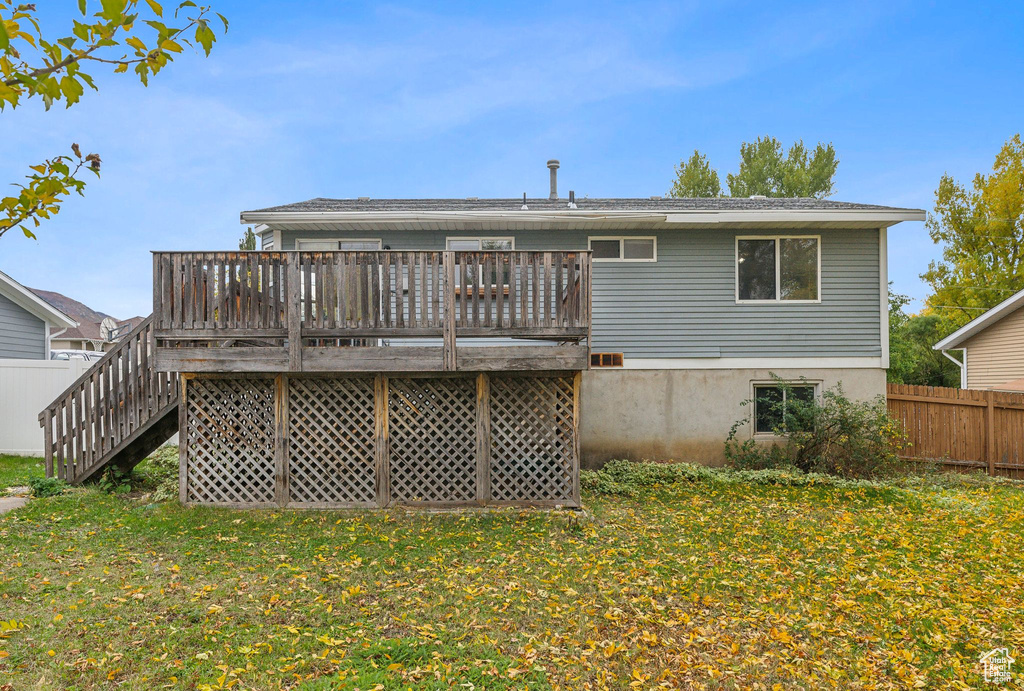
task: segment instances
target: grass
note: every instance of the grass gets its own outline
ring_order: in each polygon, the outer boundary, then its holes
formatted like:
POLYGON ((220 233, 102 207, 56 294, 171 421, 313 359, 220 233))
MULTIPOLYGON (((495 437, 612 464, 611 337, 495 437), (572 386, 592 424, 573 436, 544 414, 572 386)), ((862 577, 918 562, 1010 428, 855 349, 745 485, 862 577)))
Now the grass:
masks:
POLYGON ((636 497, 590 493, 584 497, 589 514, 523 511, 468 513, 241 511, 182 507, 76 489, 0 517, 0 670, 0 687, 67 689, 103 688, 388 689, 483 688, 487 689, 670 688, 964 688, 982 686, 978 656, 997 646, 1024 660, 1024 494, 1019 485, 947 478, 895 487, 780 486, 708 479, 649 487, 636 497))
POLYGON ((27 486, 30 478, 35 477, 43 477, 45 473, 44 459, 38 458, 0 454, 0 493, 8 487, 27 486))

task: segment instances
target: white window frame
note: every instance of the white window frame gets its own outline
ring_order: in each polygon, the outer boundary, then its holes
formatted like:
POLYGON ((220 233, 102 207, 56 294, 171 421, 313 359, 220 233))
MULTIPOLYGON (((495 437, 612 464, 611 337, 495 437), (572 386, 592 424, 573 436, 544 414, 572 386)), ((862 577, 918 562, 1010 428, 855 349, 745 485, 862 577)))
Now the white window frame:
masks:
MULTIPOLYGON (((378 252, 382 249, 382 238, 353 238, 328 237, 324 238, 295 238, 295 248, 298 249, 300 244, 304 242, 365 242, 369 243, 376 242, 378 252)), ((335 251, 373 251, 371 250, 332 250, 335 251)), ((303 250, 306 251, 333 251, 331 250, 303 250)))
POLYGON ((619 241, 619 258, 592 258, 592 262, 641 263, 652 263, 657 262, 658 251, 657 250, 657 236, 588 236, 588 250, 592 250, 592 241, 596 240, 601 241, 619 241), (624 240, 651 240, 653 247, 653 254, 651 258, 638 258, 630 259, 624 258, 624 240))
POLYGON ((777 440, 785 438, 772 432, 757 432, 757 409, 756 388, 769 386, 774 387, 788 386, 792 387, 809 386, 814 388, 814 401, 820 401, 823 379, 786 379, 782 380, 768 379, 759 379, 750 381, 749 392, 749 399, 751 403, 750 430, 752 439, 777 440))
POLYGON ((822 248, 821 235, 802 235, 791 234, 787 235, 736 235, 734 242, 734 296, 736 304, 786 305, 787 304, 820 304, 822 295, 821 286, 821 270, 822 248), (817 244, 816 290, 817 298, 812 300, 781 299, 781 264, 780 243, 782 239, 814 239, 817 244), (772 299, 761 299, 757 300, 745 299, 740 299, 739 292, 739 251, 738 247, 741 240, 773 240, 775 244, 775 277, 776 297, 772 299))
MULTIPOLYGON (((493 241, 507 241, 511 242, 511 251, 515 250, 515 237, 509 237, 469 236, 447 236, 445 240, 445 251, 453 251, 448 249, 451 241, 477 241, 478 249, 474 251, 507 251, 509 250, 484 250, 480 249, 481 245, 484 240, 493 241)), ((474 250, 464 250, 467 251, 472 251, 474 250)))

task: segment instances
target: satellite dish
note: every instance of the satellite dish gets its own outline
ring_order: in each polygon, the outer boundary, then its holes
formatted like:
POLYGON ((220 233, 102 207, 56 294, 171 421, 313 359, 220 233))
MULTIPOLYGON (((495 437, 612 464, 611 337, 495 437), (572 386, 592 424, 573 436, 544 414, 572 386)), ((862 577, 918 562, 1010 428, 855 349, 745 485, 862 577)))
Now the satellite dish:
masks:
POLYGON ((118 326, 116 320, 110 317, 105 317, 100 324, 100 334, 102 339, 106 341, 112 341, 117 334, 118 326))

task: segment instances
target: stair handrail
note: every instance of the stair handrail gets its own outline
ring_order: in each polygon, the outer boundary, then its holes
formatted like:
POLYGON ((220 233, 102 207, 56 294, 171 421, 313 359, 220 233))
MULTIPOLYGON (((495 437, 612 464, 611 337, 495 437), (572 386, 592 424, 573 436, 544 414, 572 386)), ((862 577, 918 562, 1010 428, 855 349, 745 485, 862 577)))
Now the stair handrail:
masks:
POLYGON ((47 477, 57 476, 68 481, 74 481, 161 410, 177 399, 176 380, 173 374, 156 372, 153 367, 152 346, 154 318, 152 314, 117 342, 115 346, 74 381, 39 414, 39 421, 44 430, 47 477), (125 393, 133 389, 133 379, 141 385, 145 406, 137 408, 123 420, 114 420, 107 412, 127 400, 125 393), (112 388, 109 375, 101 393, 96 376, 114 360, 123 356, 127 357, 117 372, 116 387, 112 388), (137 342, 142 343, 145 338, 147 347, 133 354, 131 350, 137 342), (161 405, 149 406, 151 394, 161 398, 161 405), (54 434, 54 420, 59 431, 66 424, 68 433, 54 434), (69 414, 64 406, 69 401, 74 407, 69 414), (94 383, 90 396, 86 395, 89 382, 94 383), (140 374, 148 378, 144 381, 139 379, 140 374))

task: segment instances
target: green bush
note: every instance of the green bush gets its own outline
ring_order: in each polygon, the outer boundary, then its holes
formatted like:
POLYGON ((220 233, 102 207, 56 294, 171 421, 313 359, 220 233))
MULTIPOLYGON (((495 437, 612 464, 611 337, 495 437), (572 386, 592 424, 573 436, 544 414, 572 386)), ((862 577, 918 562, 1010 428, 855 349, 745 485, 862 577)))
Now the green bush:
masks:
POLYGON ((871 480, 843 478, 815 472, 806 473, 793 468, 741 469, 712 467, 687 463, 667 463, 635 462, 624 460, 611 460, 602 469, 595 471, 581 470, 581 488, 596 494, 636 497, 646 492, 702 483, 740 484, 794 487, 825 486, 847 489, 889 489, 894 485, 871 480))
POLYGON ((57 478, 37 477, 32 477, 29 481, 29 486, 34 497, 41 498, 61 495, 65 490, 67 486, 65 482, 57 478))
POLYGON ((149 471, 154 485, 153 498, 157 501, 164 501, 177 498, 179 489, 179 451, 177 446, 163 446, 158 449, 147 459, 149 471))
MULTIPOLYGON (((777 442, 758 442, 752 439, 738 440, 739 430, 750 423, 750 417, 736 421, 726 442, 725 453, 729 465, 743 469, 791 468, 807 473, 820 473, 847 478, 875 478, 890 475, 904 467, 897 453, 905 446, 905 436, 900 425, 888 415, 884 398, 880 396, 870 402, 852 401, 846 395, 840 383, 824 392, 821 399, 802 400, 797 396, 785 395, 785 401, 774 402, 772 413, 781 421, 773 431, 778 438, 777 442)), ((781 389, 791 390, 790 385, 776 378, 781 389)), ((743 404, 753 406, 750 400, 743 404)))

